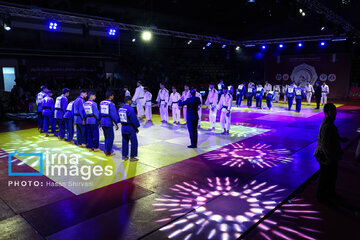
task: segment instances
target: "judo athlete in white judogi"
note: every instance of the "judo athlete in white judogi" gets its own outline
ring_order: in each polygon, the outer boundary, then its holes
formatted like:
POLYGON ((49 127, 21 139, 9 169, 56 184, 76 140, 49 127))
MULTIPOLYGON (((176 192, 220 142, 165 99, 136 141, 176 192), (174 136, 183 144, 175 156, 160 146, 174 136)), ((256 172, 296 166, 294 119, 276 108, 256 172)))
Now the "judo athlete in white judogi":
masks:
POLYGON ((284 105, 287 101, 287 94, 286 96, 287 89, 289 85, 285 84, 287 85, 283 85, 282 87, 282 91, 284 95, 284 105))
POLYGON ((145 107, 145 114, 146 120, 147 122, 151 122, 152 116, 152 95, 149 91, 148 87, 144 87, 144 91, 145 107))
POLYGON ((223 93, 218 104, 218 108, 221 112, 220 120, 221 126, 224 130, 224 131, 222 134, 228 135, 229 133, 230 126, 231 122, 231 110, 233 98, 227 91, 227 89, 225 88, 223 93))
POLYGON ((265 96, 264 94, 265 98, 267 94, 269 91, 272 91, 272 85, 267 82, 269 81, 266 81, 264 86, 265 96))
POLYGON ((275 100, 277 103, 280 99, 280 94, 281 90, 280 85, 274 85, 273 87, 273 91, 275 95, 275 100))
POLYGON ((172 89, 172 93, 170 94, 169 103, 169 108, 171 108, 172 112, 173 123, 176 124, 180 124, 180 108, 178 104, 179 101, 181 97, 179 93, 176 91, 176 87, 173 86, 172 89))
POLYGON ((140 119, 144 114, 144 107, 145 103, 144 94, 144 88, 142 85, 141 81, 138 81, 137 83, 137 87, 134 95, 132 99, 133 102, 136 102, 137 114, 138 118, 140 119))
POLYGON ((165 123, 169 120, 168 113, 169 92, 165 87, 163 83, 160 83, 160 89, 158 93, 157 100, 156 100, 158 104, 159 110, 160 110, 161 122, 165 123))
POLYGON ((311 86, 310 82, 307 82, 307 85, 305 87, 305 92, 308 105, 310 105, 312 96, 313 92, 314 94, 314 89, 312 85, 311 86))
MULTIPOLYGON (((191 97, 189 86, 186 84, 184 87, 184 92, 183 90, 182 95, 183 101, 185 101, 189 98, 191 97)), ((184 125, 186 125, 187 119, 186 121, 187 117, 187 107, 185 104, 183 107, 183 113, 184 121, 185 121, 184 125)))
MULTIPOLYGON (((195 97, 198 97, 200 99, 200 103, 201 103, 198 108, 198 114, 199 118, 198 123, 198 128, 202 127, 201 126, 201 122, 202 110, 202 95, 198 92, 196 91, 195 97)), ((195 87, 194 89, 196 90, 195 87)))
POLYGON ((327 96, 329 93, 329 87, 324 81, 321 87, 322 92, 321 97, 321 104, 324 105, 327 103, 327 96))
POLYGON ((215 88, 213 83, 210 83, 209 88, 209 92, 205 104, 209 110, 209 115, 210 131, 215 130, 216 118, 217 112, 217 108, 218 92, 215 88))

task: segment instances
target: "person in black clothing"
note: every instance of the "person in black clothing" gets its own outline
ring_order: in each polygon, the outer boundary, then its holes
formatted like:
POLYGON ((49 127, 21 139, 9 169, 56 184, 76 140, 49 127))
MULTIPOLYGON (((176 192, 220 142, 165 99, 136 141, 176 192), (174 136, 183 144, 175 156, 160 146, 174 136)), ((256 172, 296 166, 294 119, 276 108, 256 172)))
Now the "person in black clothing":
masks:
POLYGON ((315 109, 320 109, 320 104, 322 91, 321 86, 319 81, 316 82, 315 91, 315 98, 317 106, 315 109))
POLYGON ((187 106, 187 117, 186 122, 187 120, 187 125, 191 141, 191 145, 187 147, 190 148, 197 148, 198 133, 197 128, 199 118, 198 111, 198 107, 201 103, 200 98, 196 97, 195 96, 196 92, 195 88, 190 91, 191 97, 184 101, 184 97, 182 96, 179 101, 179 106, 187 106))
POLYGON ((320 172, 317 195, 317 200, 322 203, 331 203, 336 202, 339 198, 335 191, 335 187, 337 178, 338 170, 338 162, 342 157, 343 151, 341 148, 340 142, 345 142, 349 139, 340 137, 338 130, 334 123, 337 114, 335 105, 331 103, 326 103, 324 109, 325 117, 320 127, 317 145, 314 155, 319 163, 320 167, 320 172))

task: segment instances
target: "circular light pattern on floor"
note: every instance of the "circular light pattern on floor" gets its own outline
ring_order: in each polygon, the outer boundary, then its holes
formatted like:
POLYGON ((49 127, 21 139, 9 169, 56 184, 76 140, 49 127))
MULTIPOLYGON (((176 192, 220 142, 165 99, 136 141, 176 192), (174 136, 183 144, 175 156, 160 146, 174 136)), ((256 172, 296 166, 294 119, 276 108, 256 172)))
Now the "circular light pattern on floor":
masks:
POLYGON ((266 167, 271 167, 275 165, 280 162, 283 163, 287 163, 291 161, 291 158, 287 157, 292 153, 286 149, 272 149, 271 145, 258 143, 251 146, 250 144, 246 144, 242 142, 243 143, 234 143, 227 147, 219 149, 218 151, 209 153, 204 155, 205 159, 211 160, 223 166, 234 167, 240 168, 249 163, 253 167, 265 168, 266 167))
POLYGON ((157 222, 167 222, 180 217, 181 218, 161 228, 160 231, 164 232, 172 239, 202 239, 205 237, 208 239, 236 239, 249 227, 259 220, 269 211, 276 207, 280 199, 279 194, 286 190, 280 188, 276 185, 271 185, 264 182, 259 182, 255 181, 238 188, 238 179, 222 178, 217 177, 213 179, 207 177, 207 185, 201 186, 196 182, 177 184, 171 189, 173 194, 164 195, 160 198, 155 199, 157 203, 153 203, 154 211, 167 211, 170 215, 162 219, 157 220, 157 222))

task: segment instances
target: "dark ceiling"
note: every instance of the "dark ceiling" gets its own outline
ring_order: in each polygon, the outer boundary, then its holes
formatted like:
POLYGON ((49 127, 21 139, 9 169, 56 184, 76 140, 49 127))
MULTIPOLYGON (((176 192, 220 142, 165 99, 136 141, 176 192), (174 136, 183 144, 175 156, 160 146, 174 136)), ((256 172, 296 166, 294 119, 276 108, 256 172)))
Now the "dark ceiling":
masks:
MULTIPOLYGON (((336 33, 340 28, 330 23, 322 16, 301 5, 295 0, 256 0, 255 3, 250 3, 246 0, 229 1, 207 0, 195 0, 191 1, 185 0, 124 0, 120 1, 108 0, 54 0, 50 1, 41 0, 37 1, 27 0, 12 0, 11 3, 23 4, 45 8, 104 17, 113 19, 120 22, 143 25, 192 33, 219 36, 236 40, 255 39, 261 39, 281 37, 301 36, 336 33), (302 17, 299 11, 300 7, 305 10, 306 16, 302 17), (326 26, 326 30, 320 31, 322 26, 326 26)), ((357 27, 360 28, 360 19, 357 15, 360 11, 360 0, 318 0, 357 27), (343 5, 342 1, 350 2, 343 5)))

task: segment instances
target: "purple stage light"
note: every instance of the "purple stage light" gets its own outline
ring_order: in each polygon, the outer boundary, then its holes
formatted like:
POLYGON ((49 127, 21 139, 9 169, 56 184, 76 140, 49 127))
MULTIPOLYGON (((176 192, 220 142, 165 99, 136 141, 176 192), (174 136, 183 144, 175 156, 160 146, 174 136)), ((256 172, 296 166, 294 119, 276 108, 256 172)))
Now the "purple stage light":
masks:
POLYGON ((266 49, 266 45, 262 45, 261 49, 262 48, 264 51, 266 49))
POLYGON ((283 44, 279 44, 279 48, 283 48, 285 46, 283 44))
POLYGON ((302 47, 304 45, 302 43, 298 43, 298 47, 302 47))
POLYGON ((323 40, 321 43, 320 41, 320 46, 325 46, 326 44, 323 40))
POLYGON ((53 21, 50 21, 48 25, 48 28, 51 30, 56 30, 54 31, 58 30, 58 23, 53 21))
POLYGON ((117 29, 111 28, 108 30, 108 35, 111 36, 115 36, 117 31, 115 30, 117 29))

